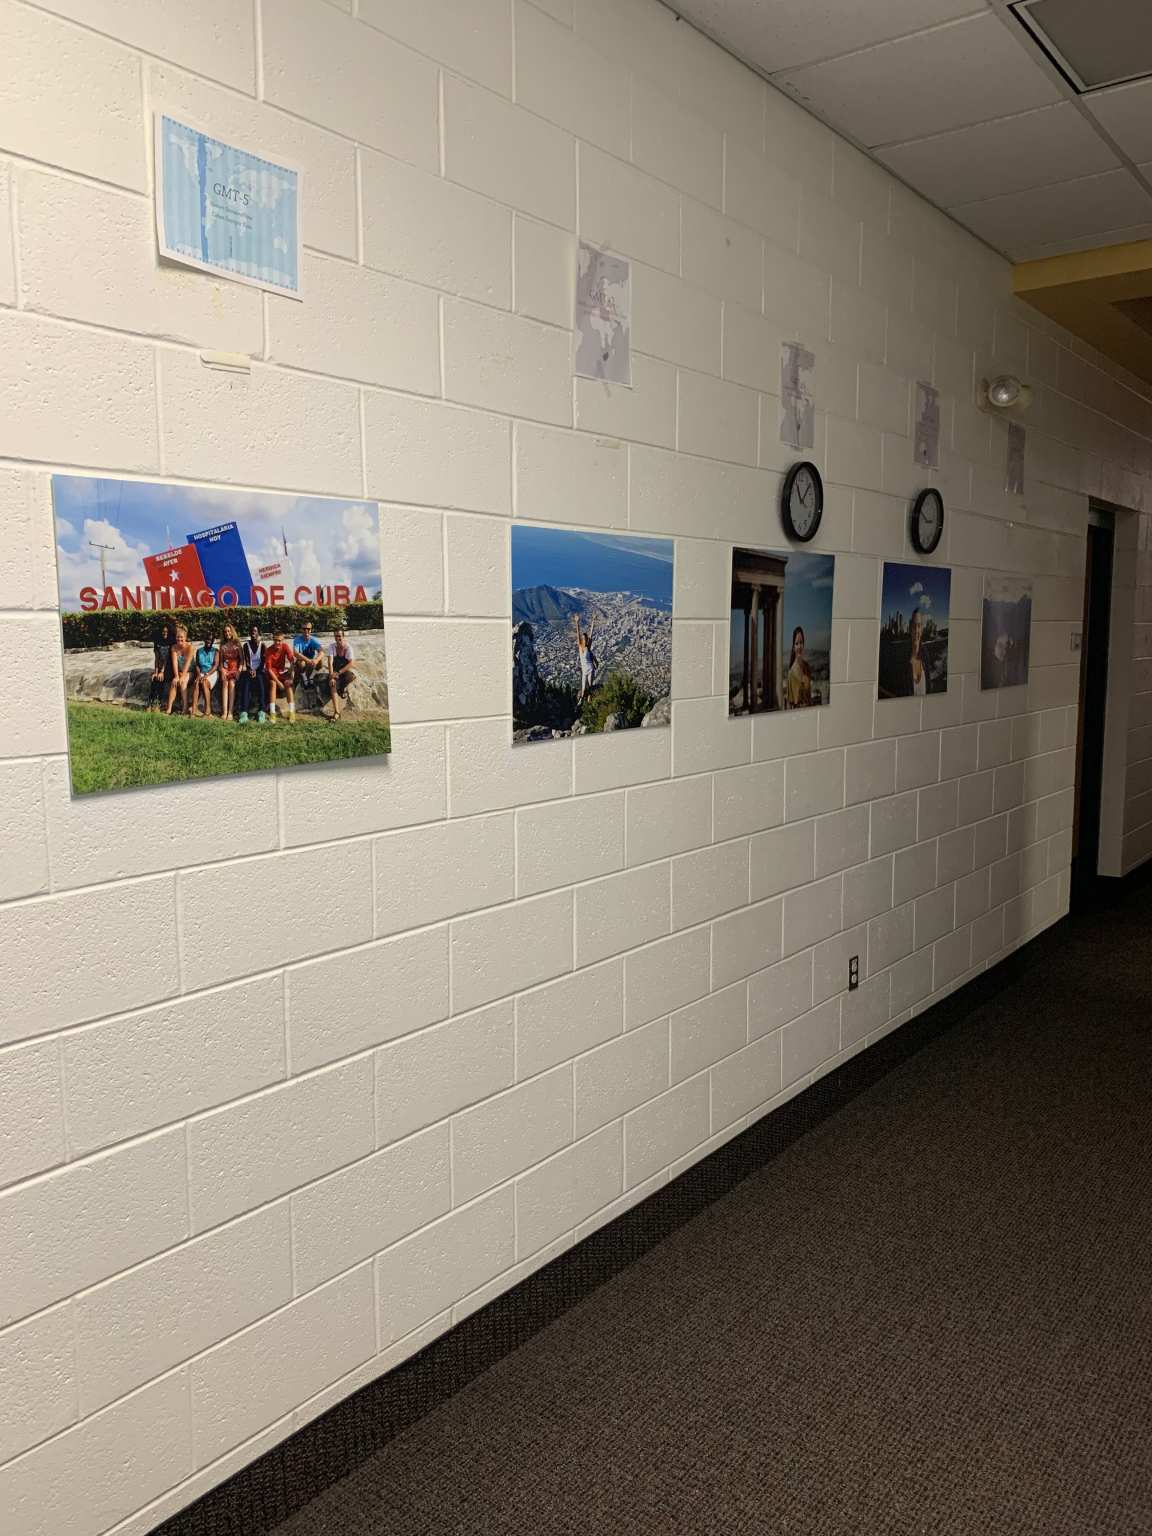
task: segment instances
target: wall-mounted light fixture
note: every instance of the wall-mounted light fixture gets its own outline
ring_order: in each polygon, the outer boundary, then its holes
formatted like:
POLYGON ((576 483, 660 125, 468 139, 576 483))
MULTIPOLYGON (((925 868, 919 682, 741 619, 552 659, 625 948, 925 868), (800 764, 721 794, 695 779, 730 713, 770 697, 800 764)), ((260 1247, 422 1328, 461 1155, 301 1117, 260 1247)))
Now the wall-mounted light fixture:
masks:
POLYGON ((1014 375, 1004 374, 993 377, 981 379, 977 394, 977 403, 980 408, 996 412, 1021 411, 1027 410, 1033 399, 1033 389, 1014 375))

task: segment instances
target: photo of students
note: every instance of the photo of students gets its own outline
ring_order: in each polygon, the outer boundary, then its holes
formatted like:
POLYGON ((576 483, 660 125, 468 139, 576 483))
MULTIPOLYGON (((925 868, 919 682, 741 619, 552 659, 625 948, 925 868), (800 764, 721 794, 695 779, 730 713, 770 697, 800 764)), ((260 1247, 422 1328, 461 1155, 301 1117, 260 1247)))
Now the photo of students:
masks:
POLYGON ((238 685, 239 723, 247 723, 253 714, 261 724, 265 719, 265 689, 264 666, 265 645, 262 640, 258 624, 253 623, 242 647, 241 668, 238 685))
POLYGON ((190 713, 194 718, 197 713, 197 705, 202 701, 204 718, 211 718, 213 713, 212 700, 218 676, 219 660, 219 648, 214 631, 209 631, 196 649, 195 656, 196 667, 190 713))
POLYGON ((295 683, 298 688, 316 688, 325 669, 323 647, 320 641, 314 636, 312 621, 305 621, 299 634, 294 636, 292 644, 295 661, 295 683))
POLYGON ((333 640, 328 647, 329 668, 329 686, 333 712, 331 718, 334 722, 340 718, 344 703, 350 702, 348 698, 348 690, 356 675, 353 665, 354 657, 352 649, 347 641, 345 631, 341 626, 333 629, 333 640))
POLYGON ((243 652, 234 626, 227 622, 223 627, 219 656, 221 687, 221 719, 232 720, 237 685, 241 669, 243 652))
POLYGON ((276 719, 278 702, 282 698, 286 704, 288 720, 294 721, 295 715, 294 677, 295 663, 293 648, 288 644, 283 630, 277 629, 273 636, 273 645, 265 647, 264 664, 266 688, 266 708, 271 719, 276 719))
POLYGON ((180 713, 187 713, 189 708, 189 687, 194 661, 194 648, 189 638, 187 627, 178 623, 175 627, 171 658, 172 667, 165 713, 171 716, 177 696, 180 702, 180 713))
POLYGON ((52 484, 70 787, 74 796, 272 770, 287 766, 379 757, 392 751, 378 504, 350 499, 54 474, 52 484))
POLYGON ((174 638, 174 626, 166 621, 153 645, 153 656, 154 666, 150 682, 148 698, 148 709, 153 710, 159 709, 166 700, 168 687, 171 681, 172 663, 172 649, 174 638))

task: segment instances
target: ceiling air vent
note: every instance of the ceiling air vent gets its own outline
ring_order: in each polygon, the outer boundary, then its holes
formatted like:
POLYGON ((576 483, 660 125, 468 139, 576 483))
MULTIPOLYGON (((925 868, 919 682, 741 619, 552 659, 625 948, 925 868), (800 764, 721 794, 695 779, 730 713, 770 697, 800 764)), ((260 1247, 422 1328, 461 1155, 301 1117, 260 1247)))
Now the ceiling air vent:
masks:
POLYGON ((1013 13, 1070 82, 1080 93, 1152 76, 1152 0, 1017 0, 1010 6, 1013 13))

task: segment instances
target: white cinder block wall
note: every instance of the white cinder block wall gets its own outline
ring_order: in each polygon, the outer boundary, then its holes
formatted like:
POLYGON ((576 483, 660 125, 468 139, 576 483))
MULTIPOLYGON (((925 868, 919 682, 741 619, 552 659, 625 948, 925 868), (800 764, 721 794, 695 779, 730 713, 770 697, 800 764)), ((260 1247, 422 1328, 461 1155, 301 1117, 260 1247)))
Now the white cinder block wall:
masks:
MULTIPOLYGON (((1152 509, 1149 402, 1126 380, 1011 298, 1007 266, 652 0, 42 0, 0 0, 0 1166, 0 1503, 9 1536, 140 1534, 819 1076, 1055 920, 1067 908, 1080 601, 1087 494, 1152 509), (55 467, 380 499, 396 751, 391 760, 75 801, 68 799, 48 475, 55 467), (673 729, 510 750, 508 537, 512 517, 677 537, 673 729), (728 542, 778 543, 780 341, 799 340, 816 352, 817 450, 829 492, 819 547, 837 552, 833 705, 801 714, 729 721, 726 712, 728 542), (154 261, 149 114, 159 105, 305 169, 306 302, 301 306, 154 261), (942 389, 947 532, 937 559, 953 566, 951 682, 945 697, 874 701, 881 559, 908 556, 910 385, 920 377, 942 389), (634 259, 634 390, 571 379, 569 331, 576 232, 634 259), (1032 683, 985 695, 977 687, 979 602, 985 569, 1036 576, 1032 683), (1034 381, 1024 497, 1005 496, 1003 428, 973 408, 973 379, 999 365, 1034 381), (255 908, 309 916, 248 941, 238 919, 255 908), (250 378, 205 369, 200 349, 250 352, 250 378), (848 955, 862 956, 863 986, 845 993, 848 955)), ((1152 567, 1147 513, 1132 525, 1133 624, 1121 648, 1132 670, 1124 863, 1152 855, 1152 567)))

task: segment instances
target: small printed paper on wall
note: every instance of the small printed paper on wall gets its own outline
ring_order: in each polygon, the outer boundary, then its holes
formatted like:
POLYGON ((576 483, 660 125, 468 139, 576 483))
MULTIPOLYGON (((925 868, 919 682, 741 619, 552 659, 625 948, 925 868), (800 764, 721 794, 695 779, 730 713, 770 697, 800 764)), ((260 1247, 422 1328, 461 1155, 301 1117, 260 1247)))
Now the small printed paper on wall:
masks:
POLYGON ((914 456, 916 463, 923 467, 935 468, 939 466, 940 416, 939 391, 927 382, 918 381, 916 387, 916 399, 914 433, 914 456))
POLYGON ((947 691, 951 570, 947 568, 888 562, 884 563, 878 662, 878 699, 921 696, 947 691))
POLYGON ((382 608, 379 508, 374 502, 55 475, 53 496, 71 785, 73 796, 389 753, 392 745, 382 608))
POLYGON ((815 438, 814 418, 815 410, 810 381, 815 365, 815 355, 797 342, 784 342, 781 347, 779 423, 779 436, 781 443, 799 449, 813 447, 815 438))
POLYGON ((575 353, 574 370, 577 375, 631 387, 630 316, 630 262, 582 242, 579 244, 575 308, 575 353))
POLYGON ((516 745, 614 731, 671 725, 672 625, 675 541, 669 539, 600 533, 518 524, 511 529, 513 741, 516 745))
POLYGON ((1005 492, 1011 495, 1022 495, 1024 490, 1024 471, 1026 440, 1026 430, 1020 423, 1008 422, 1007 430, 1005 492))
POLYGON ((162 113, 157 113, 155 139, 156 171, 156 216, 160 255, 166 259, 222 277, 296 299, 301 298, 300 171, 227 144, 162 113))
POLYGON ((835 559, 832 555, 742 548, 733 549, 729 652, 729 714, 741 715, 829 704, 835 559))
POLYGON ((1033 583, 1032 578, 986 572, 984 580, 981 635, 981 690, 991 690, 1023 685, 1028 682, 1029 673, 1033 583))

